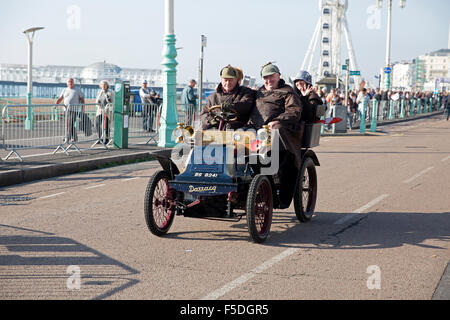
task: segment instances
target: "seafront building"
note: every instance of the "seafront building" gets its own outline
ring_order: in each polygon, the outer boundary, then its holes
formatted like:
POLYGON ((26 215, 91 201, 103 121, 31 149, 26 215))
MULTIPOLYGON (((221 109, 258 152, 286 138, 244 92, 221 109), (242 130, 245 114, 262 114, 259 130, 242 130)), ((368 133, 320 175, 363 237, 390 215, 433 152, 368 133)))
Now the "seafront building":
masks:
MULTIPOLYGON (((138 90, 141 86, 144 80, 148 80, 148 86, 161 94, 163 85, 162 73, 161 69, 130 68, 122 68, 114 64, 108 63, 105 61, 94 63, 86 67, 78 66, 60 66, 56 65, 40 66, 33 66, 33 92, 32 96, 38 98, 53 98, 60 94, 62 90, 66 87, 66 82, 68 78, 73 78, 76 86, 80 86, 86 98, 91 99, 95 98, 99 89, 99 82, 106 79, 110 84, 114 84, 118 80, 130 81, 131 90, 138 90)), ((27 94, 28 66, 21 64, 0 64, 0 97, 25 97, 27 94)), ((208 91, 212 90, 216 87, 217 83, 207 81, 203 83, 203 88, 208 91)), ((246 76, 244 80, 249 86, 254 84, 254 78, 246 76)), ((179 95, 186 84, 182 83, 177 84, 177 92, 179 95)))
MULTIPOLYGON (((55 65, 41 66, 33 66, 33 97, 41 97, 52 98, 60 93, 62 89, 66 87, 66 82, 69 77, 74 78, 76 85, 80 85, 87 98, 94 98, 97 93, 99 84, 101 80, 107 80, 112 84, 118 79, 129 81, 132 88, 139 88, 144 80, 148 80, 150 87, 158 88, 162 88, 162 71, 158 69, 130 68, 123 68, 106 62, 97 62, 85 67, 79 66, 59 66, 55 65)), ((22 97, 26 96, 27 86, 27 65, 15 64, 0 64, 0 96, 5 97, 22 97)))
MULTIPOLYGON (((396 62, 392 64, 391 89, 395 91, 399 90, 414 91, 420 90, 429 91, 435 91, 450 90, 450 49, 441 49, 422 55, 421 55, 411 61, 406 61, 396 62)), ((383 83, 385 74, 382 68, 380 71, 381 79, 381 83, 383 83)))

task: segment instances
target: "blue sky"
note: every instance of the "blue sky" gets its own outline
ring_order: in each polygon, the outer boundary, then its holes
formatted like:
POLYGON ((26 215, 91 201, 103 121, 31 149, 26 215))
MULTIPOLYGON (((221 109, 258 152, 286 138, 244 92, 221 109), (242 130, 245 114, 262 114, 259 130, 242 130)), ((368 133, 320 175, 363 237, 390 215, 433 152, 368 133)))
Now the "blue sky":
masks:
MULTIPOLYGON (((53 0, 24 0, 6 1, 2 0, 0 6, 0 63, 27 63, 27 43, 22 31, 32 26, 44 26, 45 30, 39 31, 36 36, 34 48, 34 65, 54 64, 83 66, 105 60, 123 67, 160 68, 164 33, 164 0, 129 1, 83 0, 79 1, 53 0)), ((218 81, 220 68, 228 64, 242 67, 245 73, 258 77, 260 66, 269 61, 276 61, 284 75, 294 75, 300 68, 319 15, 318 2, 314 0, 229 0, 225 1, 209 0, 175 0, 175 33, 178 47, 183 47, 178 53, 178 83, 197 77, 200 51, 200 37, 203 33, 208 39, 208 45, 205 51, 205 80, 218 81)), ((399 9, 398 0, 393 0, 392 46, 391 61, 410 60, 421 54, 448 47, 450 15, 450 0, 406 0, 406 9, 399 9)), ((367 11, 369 7, 375 4, 376 0, 350 0, 347 16, 358 65, 364 78, 374 81, 373 77, 384 64, 386 39, 387 7, 386 0, 380 14, 379 26, 368 28, 367 21, 374 18, 367 11)))

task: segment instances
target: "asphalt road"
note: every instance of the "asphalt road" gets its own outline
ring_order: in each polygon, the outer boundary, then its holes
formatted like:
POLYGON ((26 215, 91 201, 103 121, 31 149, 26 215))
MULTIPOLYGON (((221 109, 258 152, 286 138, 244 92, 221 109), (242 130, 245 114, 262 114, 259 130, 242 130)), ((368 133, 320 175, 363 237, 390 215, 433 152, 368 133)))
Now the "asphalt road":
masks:
POLYGON ((145 189, 149 176, 160 167, 155 161, 71 175, 0 189, 0 299, 151 299, 164 300, 229 299, 258 300, 353 299, 418 299, 449 298, 448 276, 445 272, 450 258, 450 123, 438 118, 434 118, 382 127, 384 131, 374 136, 324 137, 316 151, 322 166, 318 168, 319 188, 315 217, 309 223, 298 223, 292 208, 275 212, 269 239, 262 245, 253 243, 249 237, 245 220, 236 223, 176 217, 169 234, 161 239, 147 231, 143 213, 145 189))

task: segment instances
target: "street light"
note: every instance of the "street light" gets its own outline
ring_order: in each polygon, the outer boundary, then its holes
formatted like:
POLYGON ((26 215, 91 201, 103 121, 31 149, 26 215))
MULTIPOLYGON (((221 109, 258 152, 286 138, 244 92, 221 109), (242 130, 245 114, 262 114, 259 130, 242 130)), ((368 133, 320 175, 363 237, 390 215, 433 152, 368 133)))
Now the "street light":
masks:
POLYGON ((37 31, 44 29, 44 27, 35 27, 27 29, 23 32, 26 36, 28 41, 28 74, 27 97, 27 117, 25 123, 25 130, 31 130, 33 125, 33 120, 32 111, 30 105, 31 105, 32 91, 32 60, 33 50, 32 50, 35 33, 37 31))
MULTIPOLYGON (((392 8, 392 0, 388 0, 388 19, 387 30, 386 51, 386 63, 385 67, 390 68, 390 61, 391 45, 391 30, 392 8)), ((389 70, 386 74, 385 85, 385 89, 388 90, 390 89, 390 73, 390 69, 389 70)), ((406 0, 399 0, 399 7, 403 9, 406 5, 406 0)), ((383 0, 377 0, 377 8, 381 8, 382 6, 383 0)))

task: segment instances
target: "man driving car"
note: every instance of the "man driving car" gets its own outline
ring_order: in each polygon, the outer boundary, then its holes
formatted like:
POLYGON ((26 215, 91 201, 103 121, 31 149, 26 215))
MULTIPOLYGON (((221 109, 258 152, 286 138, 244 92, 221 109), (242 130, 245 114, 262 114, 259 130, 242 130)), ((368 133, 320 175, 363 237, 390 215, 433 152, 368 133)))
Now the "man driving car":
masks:
POLYGON ((219 105, 221 106, 222 111, 231 111, 236 114, 237 120, 226 123, 225 128, 228 129, 238 129, 243 127, 248 121, 251 113, 255 105, 255 91, 247 87, 240 86, 238 82, 238 71, 229 64, 220 71, 221 82, 215 92, 210 95, 207 99, 207 103, 200 113, 200 117, 203 129, 219 128, 219 121, 209 111, 211 107, 219 105))

